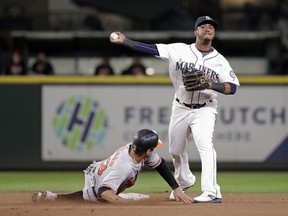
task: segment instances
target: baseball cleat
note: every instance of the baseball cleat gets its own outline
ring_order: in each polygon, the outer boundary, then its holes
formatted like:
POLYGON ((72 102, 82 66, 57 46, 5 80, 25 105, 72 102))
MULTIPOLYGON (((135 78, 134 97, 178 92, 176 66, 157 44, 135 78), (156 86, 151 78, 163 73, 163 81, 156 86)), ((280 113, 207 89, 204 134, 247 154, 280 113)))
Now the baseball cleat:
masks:
MULTIPOLYGON (((194 176, 193 182, 194 181, 191 186, 185 187, 181 189, 184 193, 190 188, 194 186, 196 182, 196 177, 194 176)), ((172 190, 169 196, 169 200, 176 200, 174 196, 174 194, 172 190)))
POLYGON ((32 197, 32 201, 35 202, 37 202, 45 200, 55 200, 57 198, 57 194, 53 193, 49 191, 45 191, 47 192, 35 192, 32 197))
POLYGON ((203 193, 199 196, 194 198, 194 202, 197 203, 220 203, 222 202, 222 198, 218 198, 210 194, 203 192, 205 193, 203 193))

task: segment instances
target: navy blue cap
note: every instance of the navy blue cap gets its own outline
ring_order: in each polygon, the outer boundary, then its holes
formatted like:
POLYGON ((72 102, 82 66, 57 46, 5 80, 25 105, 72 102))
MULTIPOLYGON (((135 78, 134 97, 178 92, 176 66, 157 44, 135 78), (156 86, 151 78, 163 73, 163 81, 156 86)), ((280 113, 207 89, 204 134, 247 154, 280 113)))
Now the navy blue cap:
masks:
POLYGON ((218 22, 212 19, 211 17, 207 16, 200 16, 202 17, 198 17, 195 23, 195 28, 196 30, 199 25, 208 23, 210 24, 216 29, 218 25, 218 22))

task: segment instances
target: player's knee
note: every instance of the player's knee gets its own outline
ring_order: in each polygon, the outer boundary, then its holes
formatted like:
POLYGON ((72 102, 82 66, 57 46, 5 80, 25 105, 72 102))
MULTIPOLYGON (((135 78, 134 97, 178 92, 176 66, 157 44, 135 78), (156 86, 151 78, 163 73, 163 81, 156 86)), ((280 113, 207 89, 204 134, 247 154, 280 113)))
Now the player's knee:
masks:
POLYGON ((170 151, 170 154, 173 160, 174 158, 175 161, 179 161, 181 157, 180 158, 180 154, 176 152, 172 153, 170 151))
POLYGON ((174 154, 175 156, 179 155, 179 151, 176 150, 178 149, 172 146, 169 146, 169 152, 173 158, 174 154))

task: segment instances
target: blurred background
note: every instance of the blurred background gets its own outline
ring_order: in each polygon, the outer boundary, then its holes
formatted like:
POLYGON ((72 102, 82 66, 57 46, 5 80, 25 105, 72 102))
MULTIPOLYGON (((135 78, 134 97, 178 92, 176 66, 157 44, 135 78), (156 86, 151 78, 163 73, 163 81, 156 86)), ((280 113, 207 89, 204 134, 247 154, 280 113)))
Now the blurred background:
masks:
MULTIPOLYGON (((114 31, 121 31, 129 38, 148 43, 172 43, 177 42, 194 43, 193 25, 198 16, 209 15, 220 23, 213 46, 226 57, 239 78, 241 85, 240 89, 234 97, 219 95, 219 113, 214 137, 220 169, 271 170, 288 170, 288 87, 288 0, 148 0, 144 1, 122 0, 0 0, 0 170, 82 169, 94 159, 98 160, 110 156, 116 148, 130 141, 134 132, 140 128, 148 127, 157 130, 163 142, 167 143, 167 136, 173 90, 168 74, 168 65, 165 61, 133 51, 123 46, 112 45, 109 41, 109 34, 114 31), (120 75, 136 75, 139 77, 124 76, 120 75)), ((200 160, 194 145, 189 152, 192 168, 201 169, 200 160)), ((171 162, 167 144, 160 152, 167 161, 171 162)))
POLYGON ((96 67, 104 62, 110 65, 113 70, 110 74, 126 74, 127 66, 132 64, 135 56, 145 67, 147 74, 167 74, 167 64, 161 60, 132 51, 128 49, 109 44, 108 36, 113 30, 121 31, 132 39, 155 43, 162 43, 179 42, 190 43, 194 42, 193 25, 198 16, 208 15, 219 21, 220 25, 213 46, 228 59, 237 74, 287 74, 288 69, 288 0, 209 0, 205 1, 197 0, 148 0, 144 1, 124 0, 120 1, 112 0, 24 0, 0 0, 0 74, 16 74, 20 72, 11 72, 9 68, 14 57, 20 59, 24 68, 22 74, 71 74, 92 75, 96 74, 96 67), (39 60, 38 53, 50 63, 52 68, 39 71, 32 66, 39 60))

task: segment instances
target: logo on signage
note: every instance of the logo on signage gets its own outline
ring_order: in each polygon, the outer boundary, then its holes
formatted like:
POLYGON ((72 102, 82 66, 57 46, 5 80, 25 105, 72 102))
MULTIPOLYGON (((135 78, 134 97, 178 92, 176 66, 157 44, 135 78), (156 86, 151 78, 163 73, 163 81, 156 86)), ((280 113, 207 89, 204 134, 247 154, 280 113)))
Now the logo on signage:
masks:
POLYGON ((95 101, 89 97, 81 96, 71 96, 64 101, 60 103, 56 110, 52 125, 56 136, 61 142, 63 146, 73 151, 91 150, 97 145, 101 145, 106 135, 106 129, 108 125, 108 120, 104 110, 97 101, 95 101))

